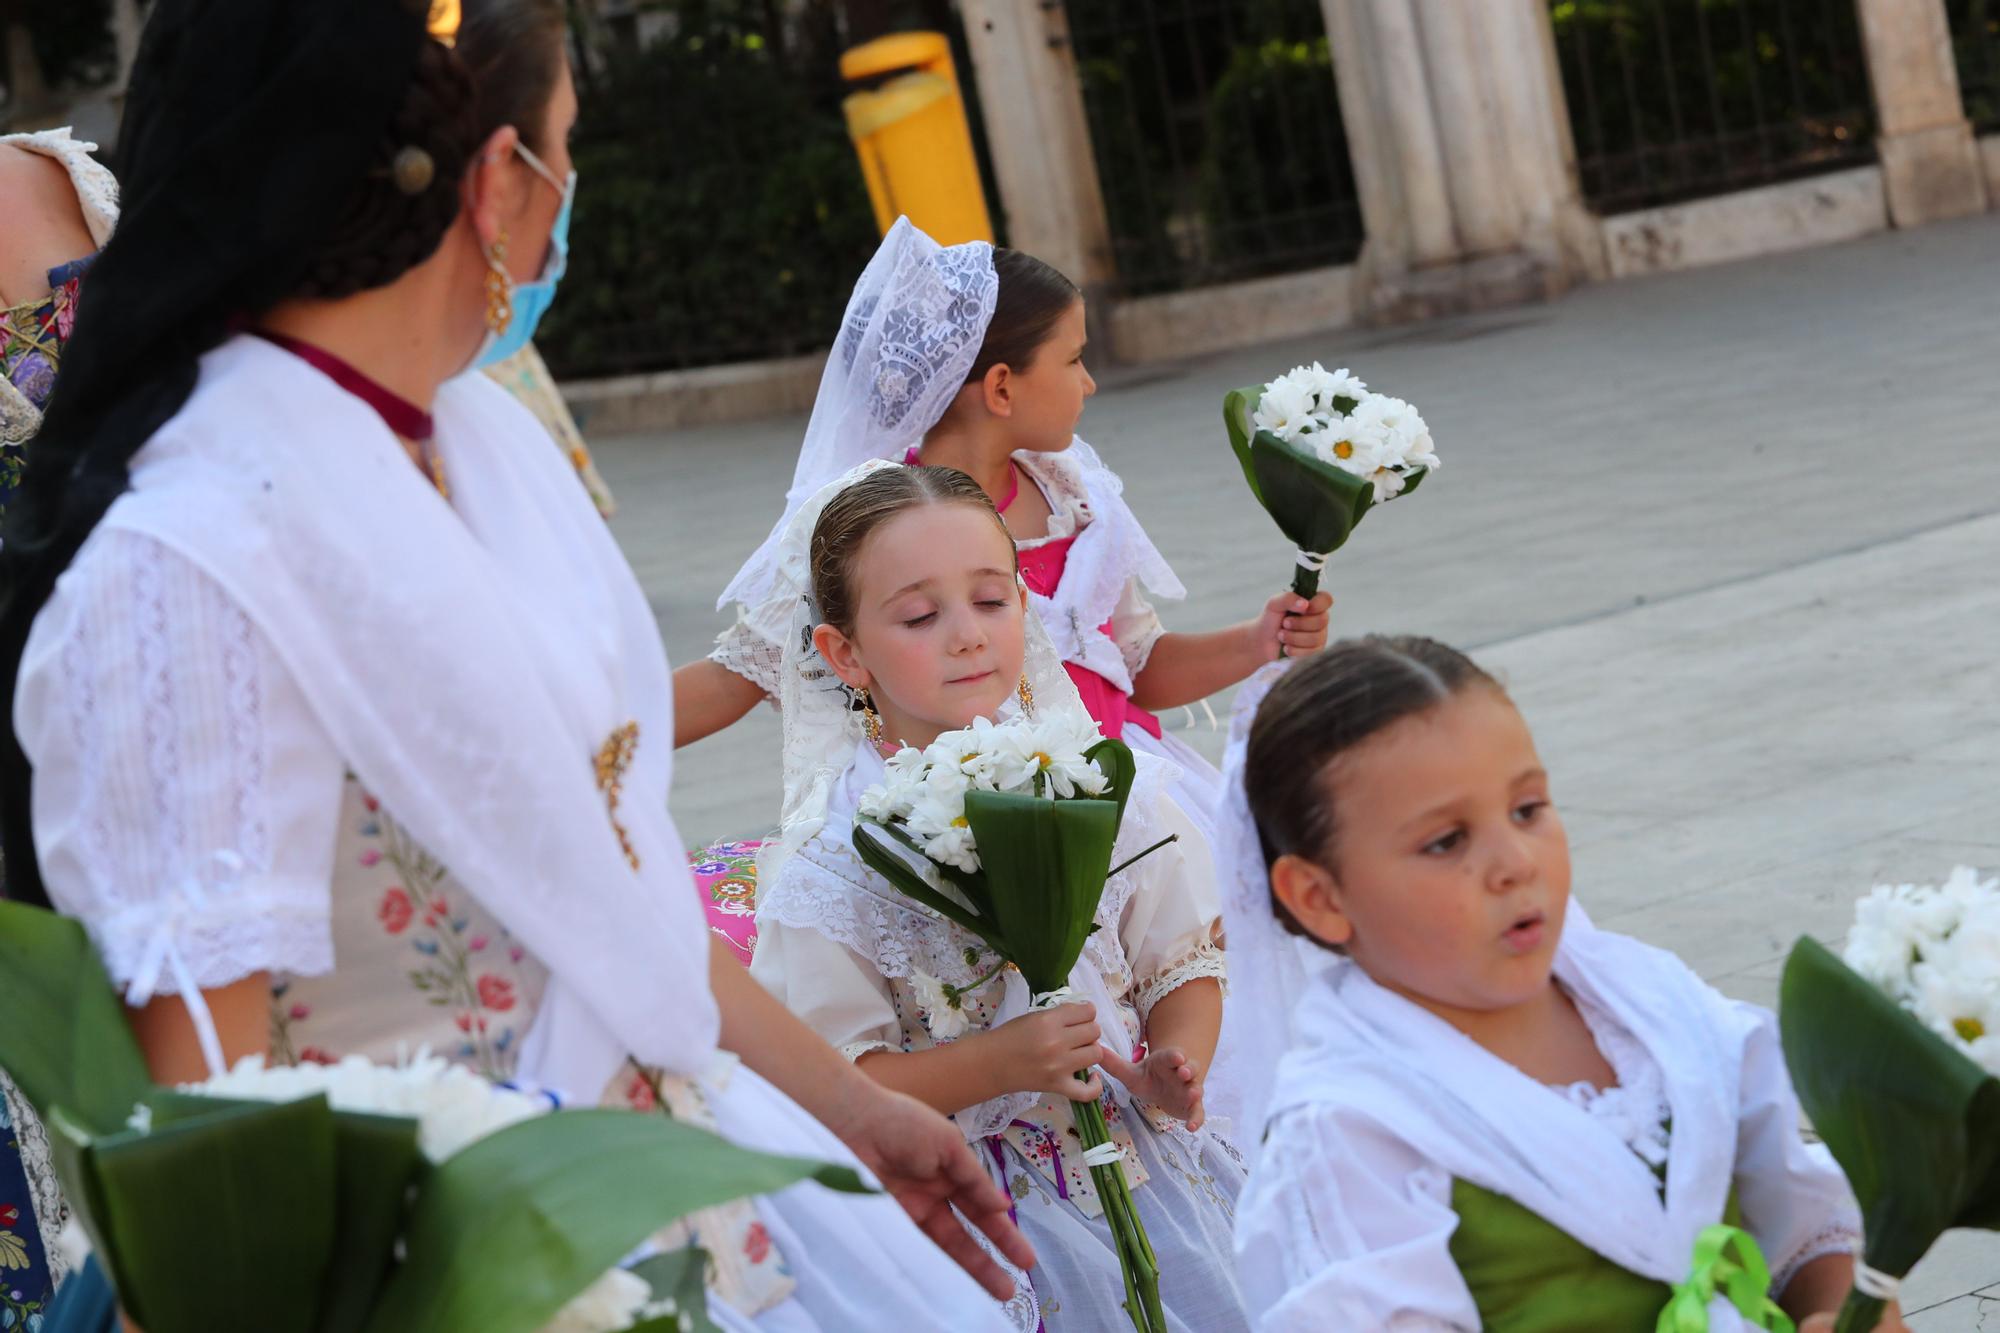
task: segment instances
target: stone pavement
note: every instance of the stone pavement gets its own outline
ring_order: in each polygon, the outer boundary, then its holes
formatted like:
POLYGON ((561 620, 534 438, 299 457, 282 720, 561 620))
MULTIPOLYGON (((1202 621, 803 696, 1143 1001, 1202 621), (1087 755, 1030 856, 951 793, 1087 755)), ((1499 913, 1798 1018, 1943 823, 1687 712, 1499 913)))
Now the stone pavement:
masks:
MULTIPOLYGON (((1502 672, 1536 731, 1576 848, 1576 891, 1599 921, 1678 951, 1727 993, 1771 1003, 1784 953, 1799 932, 1837 940, 1856 897, 1880 880, 1935 880, 1960 861, 2000 869, 2000 218, 1975 220, 1748 263, 1582 289, 1557 304, 1387 331, 1344 331, 1172 367, 1108 376, 1081 429, 1126 479, 1129 500, 1191 590, 1188 604, 1164 608, 1170 626, 1203 629, 1244 617, 1288 578, 1289 550, 1245 491, 1218 423, 1222 392, 1316 357, 1418 404, 1446 463, 1420 495, 1377 512, 1327 570, 1339 632, 1422 631, 1470 649, 1502 672)), ((803 422, 791 419, 595 443, 622 508, 614 527, 654 601, 675 662, 692 660, 724 622, 711 600, 776 517, 803 422)), ((763 832, 779 803, 776 715, 763 709, 736 729, 680 755, 674 810, 689 840, 763 832)), ((1912 1279, 1905 1302, 1920 1333, 2000 1329, 2000 1239, 1953 1236, 1912 1279)), ((1202 718, 1188 737, 1214 756, 1221 741, 1202 718)))

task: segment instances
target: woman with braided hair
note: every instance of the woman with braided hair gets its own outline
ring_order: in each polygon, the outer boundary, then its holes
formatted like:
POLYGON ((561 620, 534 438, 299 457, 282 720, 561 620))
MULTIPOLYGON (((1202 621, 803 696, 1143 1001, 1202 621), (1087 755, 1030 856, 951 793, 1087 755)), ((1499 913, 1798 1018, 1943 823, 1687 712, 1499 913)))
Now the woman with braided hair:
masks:
POLYGON ((729 1329, 908 1327, 1000 1328, 1005 1279, 952 1207, 1017 1264, 1033 1262, 993 1188, 947 1120, 859 1076, 732 964, 716 965, 667 805, 673 728, 670 676, 646 599, 607 531, 530 414, 472 368, 525 343, 560 274, 573 181, 565 140, 575 115, 559 0, 463 0, 463 22, 429 30, 415 0, 273 5, 267 0, 156 0, 126 105, 124 215, 84 287, 74 339, 0 541, 0 680, 14 708, 0 763, 0 813, 11 896, 50 903, 88 926, 158 1080, 188 1081, 249 1053, 296 1061, 428 1046, 486 1074, 589 1103, 610 1095, 712 1125, 750 1147, 866 1164, 894 1198, 852 1199, 807 1186, 691 1220, 715 1260, 710 1308, 729 1329), (225 41, 234 73, 215 77, 225 41))

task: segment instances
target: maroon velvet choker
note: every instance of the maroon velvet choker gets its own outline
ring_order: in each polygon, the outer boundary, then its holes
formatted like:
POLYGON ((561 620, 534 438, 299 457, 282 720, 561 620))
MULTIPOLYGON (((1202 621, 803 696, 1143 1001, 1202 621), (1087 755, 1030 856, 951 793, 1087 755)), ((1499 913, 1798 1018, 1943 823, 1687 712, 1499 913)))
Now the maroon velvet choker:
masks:
POLYGON ((253 329, 255 334, 305 361, 372 408, 395 434, 412 442, 423 443, 430 441, 435 433, 433 416, 382 385, 340 358, 318 347, 266 329, 253 329))

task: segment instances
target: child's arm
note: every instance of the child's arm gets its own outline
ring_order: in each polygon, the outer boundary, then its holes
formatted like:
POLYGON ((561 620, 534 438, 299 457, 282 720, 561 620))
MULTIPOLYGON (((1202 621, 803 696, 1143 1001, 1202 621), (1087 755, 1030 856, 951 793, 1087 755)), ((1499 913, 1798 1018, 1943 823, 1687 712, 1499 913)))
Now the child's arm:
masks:
POLYGON ((1131 997, 1140 1015, 1148 1055, 1135 1065, 1128 1051, 1108 1051, 1101 1063, 1136 1096, 1197 1128, 1203 1123, 1206 1078, 1221 1028, 1223 957, 1214 940, 1218 910, 1213 861, 1206 842, 1173 800, 1162 796, 1151 809, 1155 827, 1138 834, 1140 845, 1171 833, 1177 840, 1146 856, 1127 873, 1135 880, 1121 916, 1119 937, 1133 976, 1131 997))
MULTIPOLYGON (((1853 1285, 1854 1262, 1850 1254, 1827 1254, 1801 1265, 1778 1299, 1780 1306, 1801 1323, 1800 1333, 1832 1333, 1837 1314, 1853 1285)), ((1886 1307, 1875 1333, 1910 1333, 1893 1301, 1886 1307)))
POLYGON ((1071 1004, 1022 1016, 988 1031, 971 1034, 930 1049, 910 1053, 878 1049, 860 1057, 856 1066, 877 1081, 949 1115, 1011 1093, 1042 1092, 1081 1101, 1094 1100, 1102 1094, 1102 1079, 1093 1072, 1082 1082, 1075 1077, 1078 1071, 1088 1071, 1100 1058, 1099 1025, 1090 1005, 1071 1004))
POLYGON ((1148 1053, 1143 1060, 1132 1064, 1105 1047, 1100 1062, 1136 1097, 1184 1121, 1190 1130, 1199 1129, 1205 1121, 1206 1077, 1220 1031, 1223 995, 1218 979, 1200 976, 1178 987, 1156 1003, 1147 1018, 1148 1053))
POLYGON ((682 748, 728 727, 746 715, 766 696, 762 688, 711 659, 703 659, 677 668, 673 674, 675 748, 682 748))
POLYGON ((1322 591, 1309 602, 1288 591, 1269 599, 1259 618, 1205 634, 1165 633, 1155 642, 1143 670, 1135 677, 1132 701, 1141 708, 1159 710, 1186 706, 1234 685, 1279 655, 1280 646, 1293 657, 1316 652, 1325 645, 1332 596, 1322 591))

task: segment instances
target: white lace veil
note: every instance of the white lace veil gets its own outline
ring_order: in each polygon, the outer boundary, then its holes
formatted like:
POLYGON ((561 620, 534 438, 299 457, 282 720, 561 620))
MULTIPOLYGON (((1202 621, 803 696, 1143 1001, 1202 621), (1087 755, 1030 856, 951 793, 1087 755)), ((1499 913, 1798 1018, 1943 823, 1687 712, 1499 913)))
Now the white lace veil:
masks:
MULTIPOLYGON (((837 677, 813 645, 812 632, 819 620, 810 595, 809 543, 818 518, 832 498, 871 472, 901 465, 899 460, 867 459, 821 487, 793 510, 776 543, 770 569, 772 598, 789 596, 795 608, 785 637, 780 702, 783 725, 783 805, 779 832, 759 853, 759 888, 775 883, 778 868, 823 828, 833 790, 852 762, 864 734, 852 691, 837 677)), ((1047 709, 1083 709, 1082 701, 1032 608, 1026 612, 1026 649, 1023 672, 1039 713, 1047 709)), ((1001 710, 1002 717, 1012 717, 1019 704, 1011 700, 1001 710)))
POLYGON ((837 341, 830 351, 781 519, 717 600, 718 610, 735 602, 754 609, 785 590, 778 578, 779 549, 802 506, 831 481, 867 459, 901 459, 942 416, 966 379, 993 315, 999 287, 990 245, 979 241, 943 248, 903 217, 890 230, 853 289, 837 341))
POLYGON ((1320 947, 1285 930, 1272 909, 1268 875, 1257 829, 1249 810, 1243 777, 1250 726, 1263 700, 1294 659, 1282 659, 1255 672, 1237 692, 1224 762, 1224 798, 1215 853, 1226 938, 1230 990, 1219 1049, 1227 1050, 1243 1112, 1237 1140, 1250 1153, 1261 1141, 1278 1065, 1296 1041, 1296 1010, 1314 975, 1339 961, 1320 947))

